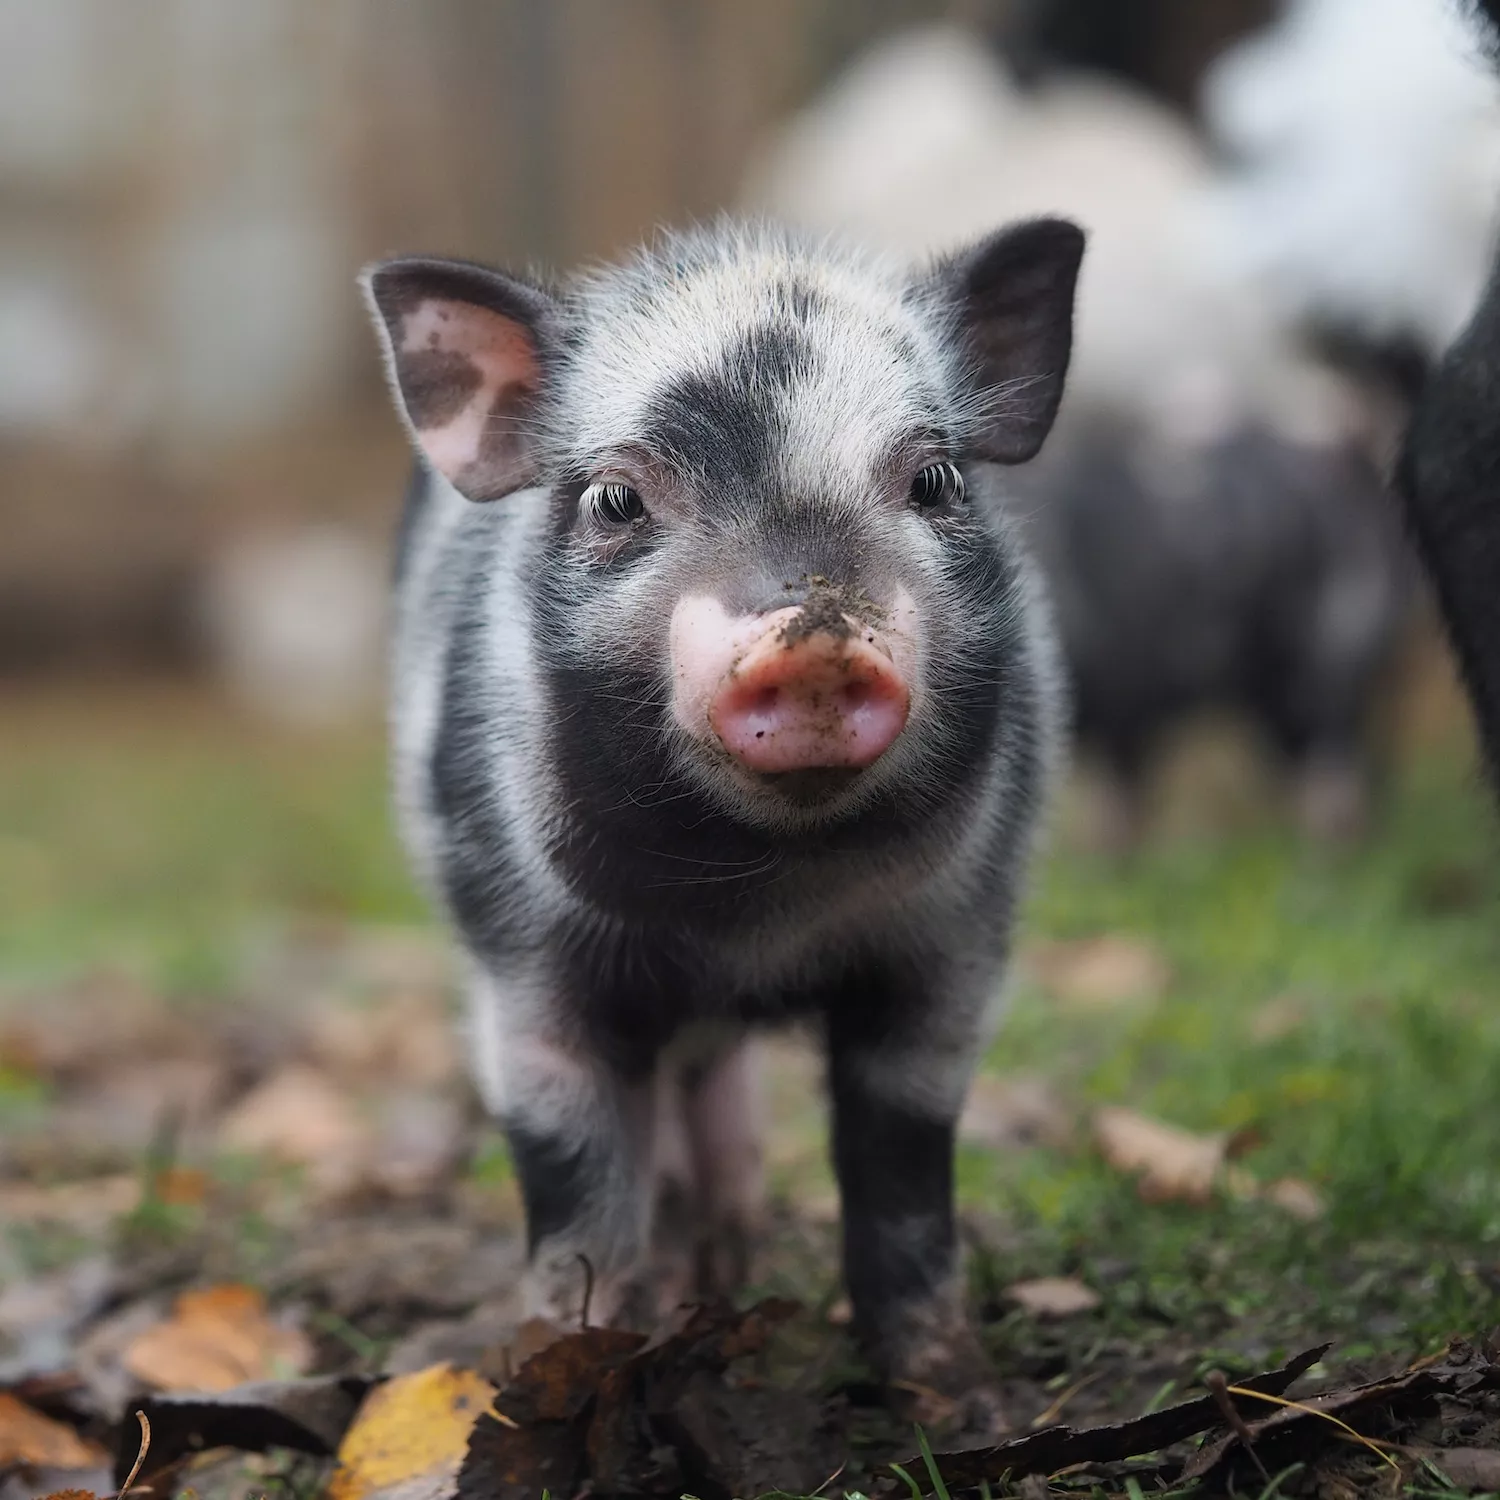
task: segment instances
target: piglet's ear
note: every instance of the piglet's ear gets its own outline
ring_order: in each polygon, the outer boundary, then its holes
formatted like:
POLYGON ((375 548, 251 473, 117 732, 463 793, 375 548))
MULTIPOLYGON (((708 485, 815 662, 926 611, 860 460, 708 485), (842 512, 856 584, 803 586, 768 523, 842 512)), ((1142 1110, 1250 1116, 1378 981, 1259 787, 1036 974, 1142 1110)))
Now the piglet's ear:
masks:
POLYGON ((463 262, 405 257, 368 267, 360 279, 383 347, 395 396, 418 447, 432 467, 472 500, 492 500, 525 486, 535 474, 536 450, 532 421, 561 319, 556 302, 540 289, 492 270, 463 262))
POLYGON ((1020 463, 1036 456, 1058 411, 1071 350, 1074 295, 1084 244, 1084 231, 1068 220, 1042 217, 997 231, 966 251, 941 263, 933 272, 941 296, 956 310, 987 400, 977 446, 980 456, 998 463, 1020 463))

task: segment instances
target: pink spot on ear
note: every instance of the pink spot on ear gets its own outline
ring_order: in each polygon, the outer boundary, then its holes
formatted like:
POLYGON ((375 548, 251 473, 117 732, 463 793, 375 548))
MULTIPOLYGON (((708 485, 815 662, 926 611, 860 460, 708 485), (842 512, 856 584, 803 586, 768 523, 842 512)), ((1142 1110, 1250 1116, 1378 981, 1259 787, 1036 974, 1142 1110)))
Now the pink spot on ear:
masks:
POLYGON ((511 407, 519 407, 539 384, 540 369, 530 332, 510 317, 472 303, 426 298, 403 315, 396 355, 398 370, 402 354, 444 353, 462 357, 480 376, 467 402, 440 426, 418 427, 418 436, 426 456, 445 477, 485 489, 492 469, 514 445, 514 434, 491 418, 511 407))

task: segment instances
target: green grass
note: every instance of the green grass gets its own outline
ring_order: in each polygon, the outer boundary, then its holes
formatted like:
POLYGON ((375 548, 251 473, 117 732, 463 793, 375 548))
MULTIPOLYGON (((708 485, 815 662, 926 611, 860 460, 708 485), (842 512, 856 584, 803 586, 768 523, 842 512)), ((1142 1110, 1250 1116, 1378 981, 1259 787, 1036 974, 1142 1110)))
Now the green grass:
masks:
POLYGON ((1045 1073, 1079 1104, 1123 1103, 1194 1130, 1253 1129, 1260 1144, 1244 1161, 1262 1179, 1291 1175, 1313 1182, 1329 1203, 1325 1219, 1309 1227, 1264 1204, 1225 1204, 1211 1209, 1141 1205, 1133 1188, 1091 1153, 965 1154, 960 1178, 966 1199, 1006 1211, 1025 1242, 995 1276, 1082 1269, 1105 1291, 1104 1327, 1164 1323, 1270 1347, 1337 1335, 1346 1354, 1427 1345, 1453 1331, 1480 1332, 1500 1317, 1500 837, 1471 761, 1448 753, 1409 768, 1369 846, 1338 857, 1306 848, 1279 830, 1149 849, 1123 869, 1064 854, 1048 862, 1030 905, 1028 930, 1061 937, 1120 931, 1150 940, 1170 958, 1175 979, 1159 1000, 1079 1013, 1022 988, 990 1057, 992 1067, 1045 1073), (1300 1025, 1260 1040, 1255 1019, 1271 1001, 1302 1014, 1300 1025))
MULTIPOLYGON (((1431 754, 1400 773, 1379 831, 1365 848, 1339 857, 1309 850, 1274 827, 1153 845, 1122 869, 1067 850, 1047 858, 1026 913, 1026 938, 1128 933, 1160 947, 1174 969, 1169 991, 1153 1001, 1080 1012, 1022 986, 989 1058, 994 1070, 1042 1073, 1077 1107, 1120 1102, 1197 1130, 1254 1128, 1261 1142, 1245 1162, 1261 1178, 1294 1175, 1316 1184, 1330 1211, 1312 1226, 1258 1203, 1149 1207, 1090 1151, 963 1152, 959 1182, 965 1203, 997 1213, 1014 1231, 978 1274, 997 1285, 1020 1275, 1080 1272, 1105 1294, 1104 1308, 1077 1324, 1079 1345, 1180 1332, 1211 1358, 1252 1359, 1329 1334, 1353 1354, 1429 1347, 1450 1331, 1478 1332, 1500 1316, 1500 835, 1470 759, 1457 752, 1431 754), (1257 1040, 1256 1017, 1269 1002, 1294 996, 1304 1019, 1273 1039, 1257 1040)), ((397 924, 423 919, 386 818, 383 752, 377 732, 298 740, 259 734, 172 696, 140 705, 125 693, 98 705, 10 705, 0 767, 0 986, 42 981, 101 964, 124 967, 176 993, 230 991, 245 941, 271 925, 312 919, 397 924)), ((34 1107, 21 1080, 0 1084, 0 1106, 34 1107)))
POLYGON ((273 736, 178 694, 152 694, 139 703, 122 691, 96 705, 43 702, 7 706, 7 732, 0 749, 0 981, 42 979, 99 965, 123 968, 174 991, 193 993, 229 988, 243 942, 268 924, 324 919, 385 923, 421 920, 425 912, 407 877, 386 816, 385 756, 378 731, 303 738, 273 736))

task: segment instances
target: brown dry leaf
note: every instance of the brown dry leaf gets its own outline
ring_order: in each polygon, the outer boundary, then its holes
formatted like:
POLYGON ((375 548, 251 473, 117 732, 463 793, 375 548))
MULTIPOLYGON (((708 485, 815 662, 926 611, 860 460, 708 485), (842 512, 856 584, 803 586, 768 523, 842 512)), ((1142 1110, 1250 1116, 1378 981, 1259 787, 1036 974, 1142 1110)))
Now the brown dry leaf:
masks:
POLYGON ((43 1415, 8 1393, 0 1392, 0 1470, 14 1464, 65 1469, 96 1468, 109 1462, 109 1455, 102 1449, 78 1436, 71 1427, 43 1415))
POLYGON ((1159 950, 1143 940, 1117 934, 1103 934, 1092 938, 1038 944, 1025 951, 1024 961, 1042 987, 1060 1001, 1089 1008, 1108 1008, 1131 1001, 1155 999, 1171 984, 1171 968, 1159 950))
POLYGON ((520 1323, 509 1346, 513 1368, 518 1369, 533 1357, 567 1335, 567 1330, 545 1317, 530 1317, 520 1323))
POLYGON ((208 1198, 211 1181, 209 1175, 201 1169, 172 1165, 156 1175, 152 1183, 152 1194, 160 1203, 182 1207, 195 1206, 204 1202, 208 1198))
POLYGON ((288 1163, 306 1166, 319 1186, 330 1191, 347 1190, 359 1180, 371 1156, 372 1132, 348 1095, 321 1071, 295 1063, 284 1068, 247 1095, 223 1120, 220 1130, 220 1144, 231 1150, 268 1154, 288 1163))
POLYGON ((46 1185, 11 1183, 0 1185, 0 1222, 53 1224, 85 1232, 91 1229, 102 1229, 111 1220, 131 1212, 140 1204, 143 1185, 136 1174, 113 1174, 106 1177, 46 1185))
POLYGON ((1094 1132, 1099 1149, 1113 1168, 1138 1175, 1141 1197, 1148 1202, 1183 1201, 1202 1204, 1210 1199, 1225 1164, 1230 1137, 1227 1133, 1199 1135, 1122 1107, 1108 1106, 1095 1111, 1094 1132))
POLYGON ((1077 1315, 1097 1308, 1102 1300, 1096 1291, 1076 1279, 1063 1277, 1044 1277, 1013 1283, 1004 1288, 1002 1295, 1017 1304, 1025 1311, 1039 1318, 1062 1318, 1077 1315))
POLYGON ((1265 1199, 1305 1222, 1313 1222, 1323 1217, 1326 1212, 1326 1204, 1322 1196, 1311 1184, 1297 1178, 1281 1178, 1267 1185, 1263 1193, 1265 1199))
POLYGON ((1500 1451, 1467 1447, 1456 1447, 1447 1449, 1415 1448, 1404 1450, 1413 1456, 1422 1458, 1441 1471, 1450 1482, 1461 1490, 1493 1492, 1500 1491, 1500 1451))
POLYGON ((302 1373, 312 1361, 312 1348, 302 1332, 272 1323, 260 1292, 247 1286, 229 1284, 183 1293, 176 1301, 171 1318, 138 1334, 125 1348, 121 1362, 131 1374, 158 1390, 221 1391, 245 1383, 302 1373))
POLYGON ((358 1006, 336 1001, 313 1008, 307 1020, 307 1047, 317 1063, 340 1078, 364 1084, 392 1083, 421 1089, 448 1086, 462 1069, 454 1025, 441 992, 403 991, 375 1005, 358 1006))
POLYGON ((326 1488, 327 1500, 373 1500, 379 1496, 400 1494, 401 1500, 426 1500, 451 1494, 466 1453, 474 1423, 492 1406, 496 1389, 476 1373, 441 1364, 387 1382, 369 1394, 338 1448, 339 1463, 326 1488))
POLYGON ((1025 1075, 998 1077, 981 1075, 974 1080, 958 1127, 963 1139, 982 1145, 999 1148, 1029 1147, 1040 1143, 1062 1148, 1070 1141, 1073 1121, 1051 1085, 1042 1078, 1025 1075))
POLYGON ((1313 1186, 1297 1178, 1282 1178, 1265 1185, 1249 1170, 1232 1159, 1262 1142, 1255 1130, 1197 1134, 1121 1107, 1104 1107, 1094 1113, 1094 1140, 1111 1167, 1137 1175, 1141 1198, 1148 1203, 1179 1201, 1203 1205, 1218 1191, 1233 1199, 1265 1201, 1308 1223, 1322 1217, 1327 1207, 1313 1186))

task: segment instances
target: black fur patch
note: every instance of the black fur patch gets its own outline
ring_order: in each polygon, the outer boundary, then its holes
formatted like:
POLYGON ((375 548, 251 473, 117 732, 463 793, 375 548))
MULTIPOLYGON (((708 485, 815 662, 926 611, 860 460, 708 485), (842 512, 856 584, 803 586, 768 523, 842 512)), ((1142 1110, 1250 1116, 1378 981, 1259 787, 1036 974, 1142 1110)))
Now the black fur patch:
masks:
POLYGON ((706 491, 740 495, 765 483, 774 453, 780 419, 779 398, 815 369, 816 351, 804 332, 790 319, 777 319, 752 328, 723 351, 715 371, 686 373, 669 382, 653 400, 643 426, 642 438, 646 446, 702 480, 706 491))
POLYGON ((527 1226, 528 1250, 534 1253, 540 1242, 569 1228, 601 1183, 604 1164, 589 1153, 586 1145, 567 1147, 555 1137, 534 1131, 518 1118, 502 1121, 520 1185, 527 1226))
POLYGON ((935 1293, 952 1274, 957 1255, 954 1219, 954 1123, 918 1115, 873 1096, 843 1067, 835 1053, 831 1069, 833 1104, 833 1153, 841 1193, 846 1286, 862 1326, 879 1327, 889 1310, 935 1293))

